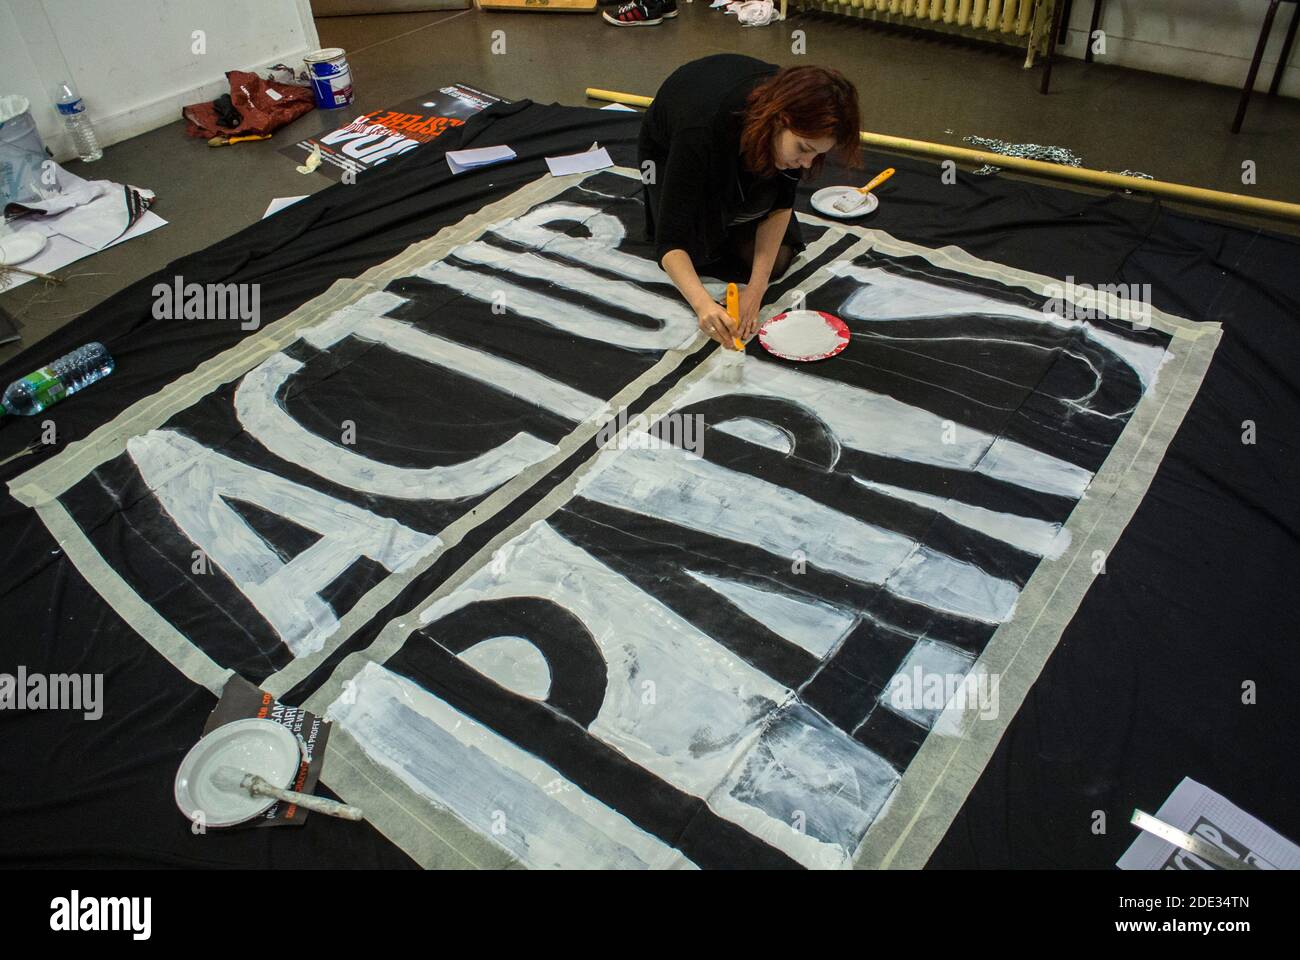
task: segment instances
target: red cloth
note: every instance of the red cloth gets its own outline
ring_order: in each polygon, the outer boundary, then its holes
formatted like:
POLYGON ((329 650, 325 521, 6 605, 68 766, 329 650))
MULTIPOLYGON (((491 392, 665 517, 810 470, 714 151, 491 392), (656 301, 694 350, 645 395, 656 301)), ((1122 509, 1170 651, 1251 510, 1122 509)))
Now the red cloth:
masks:
POLYGON ((311 87, 282 83, 265 79, 254 73, 241 71, 230 71, 226 75, 230 85, 231 102, 243 117, 242 122, 237 128, 219 127, 216 113, 211 101, 193 104, 183 108, 182 115, 187 122, 186 135, 208 139, 220 135, 230 136, 267 134, 315 108, 311 87))

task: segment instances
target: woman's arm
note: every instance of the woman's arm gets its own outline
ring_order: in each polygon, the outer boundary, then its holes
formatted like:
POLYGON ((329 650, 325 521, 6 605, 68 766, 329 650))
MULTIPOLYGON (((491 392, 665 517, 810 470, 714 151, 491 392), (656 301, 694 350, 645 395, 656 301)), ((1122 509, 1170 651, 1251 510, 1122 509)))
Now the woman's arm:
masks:
POLYGON ((790 208, 773 210, 756 228, 750 281, 740 293, 740 336, 745 339, 754 335, 758 327, 758 316, 776 258, 793 212, 790 208))
POLYGON ((787 229, 793 212, 790 208, 773 210, 757 227, 755 237, 755 248, 749 285, 767 288, 778 251, 787 229))
POLYGON ((727 311, 712 298, 700 280, 688 253, 683 249, 673 249, 666 253, 661 262, 661 266, 696 313, 701 330, 719 343, 730 346, 736 333, 730 325, 727 311))

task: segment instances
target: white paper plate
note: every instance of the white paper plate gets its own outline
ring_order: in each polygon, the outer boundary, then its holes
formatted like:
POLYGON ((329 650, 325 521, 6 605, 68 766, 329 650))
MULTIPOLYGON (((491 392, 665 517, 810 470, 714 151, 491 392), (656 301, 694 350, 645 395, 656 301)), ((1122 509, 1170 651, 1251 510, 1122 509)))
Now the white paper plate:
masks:
POLYGON ((827 359, 843 351, 851 338, 851 332, 845 323, 839 318, 823 311, 800 310, 780 313, 770 318, 761 325, 758 334, 760 345, 768 352, 782 359, 805 362, 827 359), (780 350, 775 341, 781 339, 777 331, 784 324, 793 324, 806 327, 815 323, 819 332, 823 324, 825 328, 825 338, 821 348, 803 351, 780 350))
MULTIPOLYGON (((37 230, 29 229, 20 232, 0 232, 0 265, 16 265, 31 259, 43 250, 48 242, 48 238, 37 230)), ((0 226, 0 231, 5 230, 0 226)))
POLYGON ((810 202, 815 210, 826 216, 838 219, 854 219, 865 215, 875 210, 879 204, 879 199, 874 193, 868 194, 866 202, 849 213, 845 213, 835 209, 834 204, 846 196, 858 196, 857 187, 845 186, 833 186, 820 189, 811 196, 810 202))
POLYGON ((275 721, 251 718, 223 725, 199 740, 182 761, 175 780, 174 795, 179 808, 193 821, 199 821, 209 827, 224 827, 247 821, 267 810, 275 802, 274 798, 253 797, 242 791, 234 792, 219 788, 213 781, 214 772, 224 765, 260 776, 273 786, 286 787, 292 782, 299 768, 301 754, 297 739, 289 729, 275 721))

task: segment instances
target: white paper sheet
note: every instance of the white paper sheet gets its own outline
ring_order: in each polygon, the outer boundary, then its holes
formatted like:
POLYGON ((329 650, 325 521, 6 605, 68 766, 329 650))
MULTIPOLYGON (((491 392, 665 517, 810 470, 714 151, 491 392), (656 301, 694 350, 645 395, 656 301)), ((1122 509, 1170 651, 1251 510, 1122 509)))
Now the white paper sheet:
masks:
POLYGON ((476 167, 514 159, 516 155, 515 151, 507 145, 494 146, 456 151, 450 151, 445 154, 449 166, 454 175, 476 167))
MULTIPOLYGON (((93 250, 103 249, 121 237, 130 217, 130 204, 127 186, 108 180, 86 180, 56 165, 54 169, 58 186, 44 198, 25 202, 21 205, 35 212, 11 221, 10 226, 16 231, 37 222, 42 233, 48 236, 59 234, 93 250)), ((154 199, 153 191, 131 186, 130 191, 140 194, 148 201, 154 199)))
POLYGON ((262 218, 265 219, 282 210, 296 203, 301 200, 306 199, 307 195, 302 196, 274 198, 268 206, 262 218))
MULTIPOLYGON (((48 211, 45 216, 27 215, 8 222, 6 227, 15 234, 32 231, 45 235, 49 241, 40 253, 28 260, 16 265, 27 271, 50 273, 108 247, 142 235, 165 225, 167 221, 147 210, 131 228, 122 233, 122 226, 128 218, 123 185, 108 180, 88 181, 60 167, 56 167, 58 190, 47 200, 30 203, 25 206, 48 211)), ((5 290, 13 289, 35 279, 24 274, 14 274, 5 290)), ((153 196, 151 191, 134 188, 147 196, 153 196)))
MULTIPOLYGON (((48 234, 48 246, 33 258, 17 265, 28 271, 49 274, 97 252, 96 248, 84 244, 58 233, 51 233, 49 225, 36 222, 12 222, 8 226, 16 232, 23 230, 35 230, 48 234)), ((108 248, 143 235, 167 224, 166 220, 151 212, 146 211, 137 222, 118 239, 108 244, 108 248)), ((35 279, 24 274, 14 274, 4 291, 12 290, 35 279)))
POLYGON ((636 112, 632 107, 619 103, 611 103, 598 109, 603 110, 614 110, 630 112, 636 112))
POLYGON ((580 153, 556 157, 547 157, 546 161, 552 175, 561 176, 600 169, 614 165, 613 161, 605 148, 590 150, 580 153))
MULTIPOLYGON (((1216 846, 1235 859, 1243 859, 1263 869, 1300 869, 1300 847, 1210 789, 1188 777, 1184 779, 1154 815, 1160 820, 1216 846)), ((1116 864, 1121 869, 1148 870, 1216 870, 1220 868, 1147 832, 1142 832, 1116 864)))

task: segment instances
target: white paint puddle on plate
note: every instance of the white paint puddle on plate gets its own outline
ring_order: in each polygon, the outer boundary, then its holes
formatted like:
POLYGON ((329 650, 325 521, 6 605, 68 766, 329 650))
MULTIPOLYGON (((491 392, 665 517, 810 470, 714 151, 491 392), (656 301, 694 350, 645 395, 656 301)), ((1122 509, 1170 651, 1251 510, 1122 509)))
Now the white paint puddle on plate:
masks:
POLYGON ((777 356, 787 359, 807 361, 829 357, 840 351, 849 339, 849 332, 841 320, 815 310, 799 310, 777 315, 766 322, 760 330, 760 342, 765 349, 777 356))

